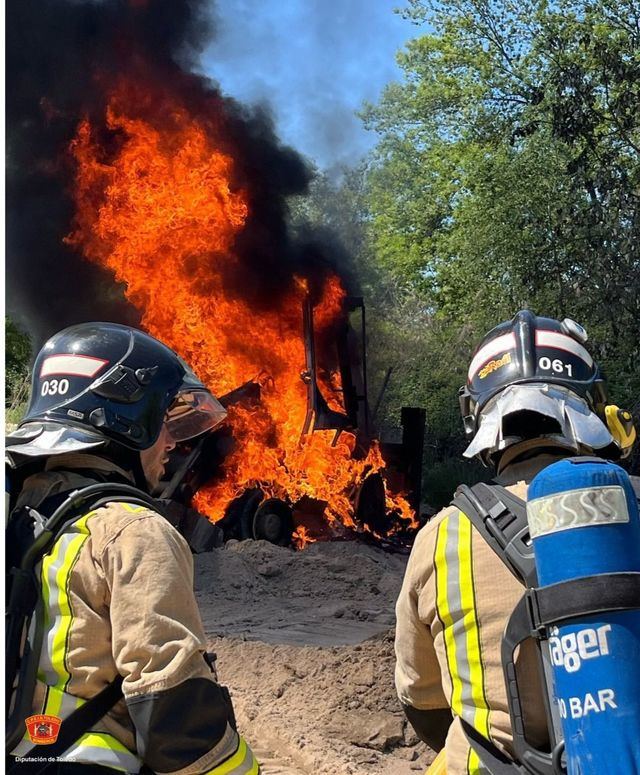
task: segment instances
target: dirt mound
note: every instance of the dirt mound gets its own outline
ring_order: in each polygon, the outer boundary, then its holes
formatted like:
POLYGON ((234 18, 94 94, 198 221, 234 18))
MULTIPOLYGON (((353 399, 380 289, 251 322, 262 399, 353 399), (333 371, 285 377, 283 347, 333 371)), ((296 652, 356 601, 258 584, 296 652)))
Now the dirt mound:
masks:
POLYGON ((196 557, 196 595, 201 608, 206 631, 213 635, 239 636, 271 643, 331 646, 357 643, 394 626, 394 607, 406 561, 405 557, 353 542, 317 543, 300 552, 261 541, 229 542, 225 548, 196 557))
POLYGON ((217 653, 220 679, 231 687, 240 727, 257 751, 266 775, 365 775, 405 775, 424 771, 433 756, 407 726, 393 687, 393 639, 394 607, 407 559, 357 542, 314 544, 301 553, 264 542, 231 542, 224 548, 196 558, 196 592, 213 650, 217 653))
POLYGON ((260 756, 266 775, 278 773, 316 773, 320 775, 351 775, 368 773, 372 775, 406 775, 424 771, 434 756, 415 736, 405 721, 393 688, 393 633, 389 633, 360 644, 331 648, 283 646, 229 639, 214 639, 210 645, 218 653, 220 678, 231 686, 240 726, 260 756))

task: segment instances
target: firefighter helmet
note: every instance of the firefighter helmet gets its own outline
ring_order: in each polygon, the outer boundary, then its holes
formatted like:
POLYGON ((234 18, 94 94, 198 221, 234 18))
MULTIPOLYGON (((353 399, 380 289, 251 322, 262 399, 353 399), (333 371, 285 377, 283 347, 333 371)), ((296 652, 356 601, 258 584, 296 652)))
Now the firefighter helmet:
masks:
POLYGON ((177 442, 211 429, 226 416, 225 410, 180 358, 169 348, 151 336, 136 329, 113 323, 84 323, 67 328, 50 338, 37 356, 33 370, 31 401, 19 428, 5 440, 11 456, 40 456, 92 449, 111 441, 137 451, 149 448, 157 439, 164 421, 177 442))
POLYGON ((628 455, 635 438, 627 413, 612 412, 609 406, 605 380, 585 346, 587 334, 583 327, 568 318, 561 321, 537 316, 524 309, 488 333, 474 354, 468 373, 467 384, 460 389, 460 403, 466 435, 470 442, 464 454, 468 457, 478 456, 486 465, 498 453, 520 441, 540 439, 551 446, 559 446, 578 452, 604 450, 609 458, 628 455), (618 433, 622 424, 627 433, 618 433))

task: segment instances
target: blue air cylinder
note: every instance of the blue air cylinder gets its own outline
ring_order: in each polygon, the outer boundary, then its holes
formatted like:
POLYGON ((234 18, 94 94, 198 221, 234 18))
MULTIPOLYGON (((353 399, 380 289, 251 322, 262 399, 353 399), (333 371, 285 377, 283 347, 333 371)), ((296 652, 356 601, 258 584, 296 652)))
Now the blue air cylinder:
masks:
MULTIPOLYGON (((601 775, 605 773, 640 773, 640 609, 587 615, 550 629, 549 644, 555 687, 564 735, 568 775, 601 775)), ((535 477, 529 488, 527 509, 540 587, 591 575, 640 571, 640 521, 637 499, 627 473, 618 466, 593 458, 575 458, 560 461, 546 468, 535 477)))

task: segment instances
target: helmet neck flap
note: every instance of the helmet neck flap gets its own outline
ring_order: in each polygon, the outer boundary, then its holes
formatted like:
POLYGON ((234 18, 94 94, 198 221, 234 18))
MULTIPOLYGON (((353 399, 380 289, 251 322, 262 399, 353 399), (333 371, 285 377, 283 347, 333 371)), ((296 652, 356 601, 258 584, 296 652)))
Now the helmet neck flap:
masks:
POLYGON ((576 454, 604 449, 613 443, 614 439, 605 425, 589 408, 585 401, 564 388, 543 384, 529 383, 529 384, 509 386, 490 401, 480 415, 478 431, 464 453, 465 457, 479 456, 486 465, 499 453, 515 445, 527 444, 527 449, 538 447, 561 447, 576 454))

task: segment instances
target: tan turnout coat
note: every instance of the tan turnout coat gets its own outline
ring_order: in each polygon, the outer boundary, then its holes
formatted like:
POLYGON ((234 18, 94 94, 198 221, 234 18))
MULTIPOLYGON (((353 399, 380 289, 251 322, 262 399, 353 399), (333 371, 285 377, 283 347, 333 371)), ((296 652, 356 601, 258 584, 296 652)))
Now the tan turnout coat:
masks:
MULTIPOLYGON (((397 604, 396 655, 396 688, 401 701, 418 709, 452 708, 454 716, 446 741, 446 775, 462 775, 484 771, 475 753, 471 751, 459 720, 461 716, 506 752, 510 754, 512 738, 501 660, 501 640, 508 618, 525 590, 471 524, 468 517, 450 505, 428 522, 419 533, 414 544, 397 604)), ((534 644, 528 640, 522 647, 517 663, 529 740, 535 745, 545 744, 547 731, 534 644)), ((526 500, 527 485, 534 475, 551 461, 542 456, 532 461, 515 465, 506 470, 501 481, 511 492, 526 500)))
MULTIPOLYGON (((124 677, 122 688, 126 700, 170 689, 192 678, 215 679, 203 655, 206 648, 205 635, 193 592, 193 561, 187 542, 161 515, 145 507, 112 502, 80 518, 63 536, 43 562, 41 572, 45 602, 44 638, 33 705, 34 714, 45 712, 65 718, 83 701, 93 697, 119 674, 124 677)), ((93 730, 64 754, 63 760, 89 762, 136 772, 142 765, 136 753, 135 731, 124 700, 120 701, 93 730)), ((49 470, 29 478, 17 502, 35 507, 53 494, 94 483, 79 473, 49 470)), ((229 725, 221 741, 198 761, 179 773, 204 773, 238 749, 238 735, 229 725)), ((64 467, 116 470, 113 464, 90 455, 64 455, 64 467)), ((24 755, 33 745, 25 738, 13 754, 24 755)), ((49 465, 63 465, 61 458, 50 458, 49 465)))

